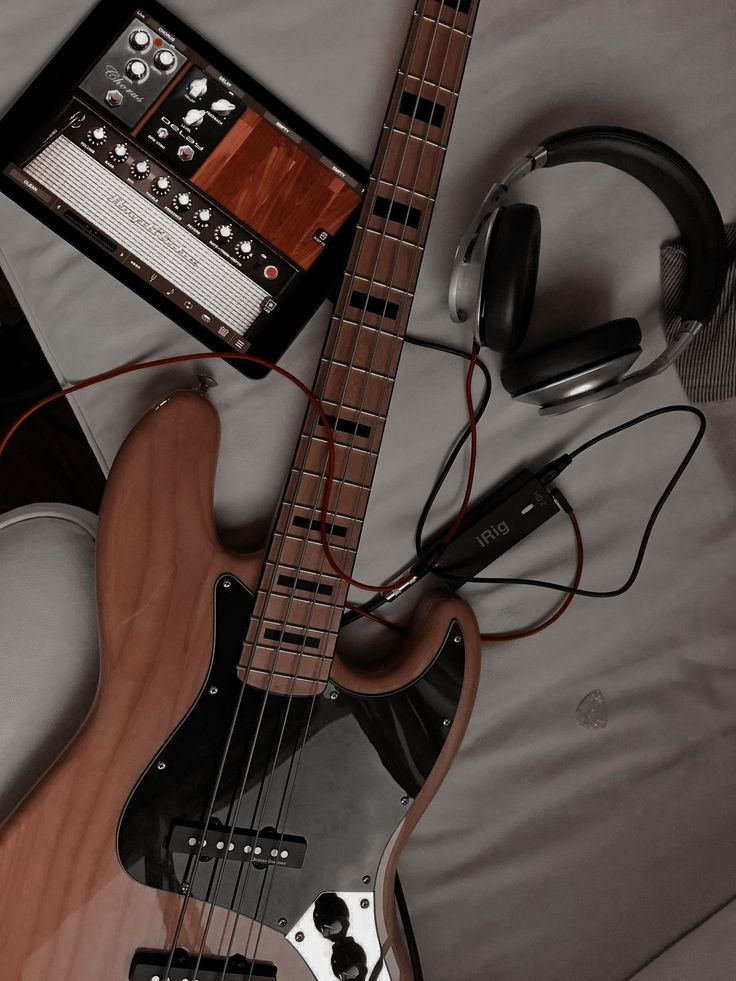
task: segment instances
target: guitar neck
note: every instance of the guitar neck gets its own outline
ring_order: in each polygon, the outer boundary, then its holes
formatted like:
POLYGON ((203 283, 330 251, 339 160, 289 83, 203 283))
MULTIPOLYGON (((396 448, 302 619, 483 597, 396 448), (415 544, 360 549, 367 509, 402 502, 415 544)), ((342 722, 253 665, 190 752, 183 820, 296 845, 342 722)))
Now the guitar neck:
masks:
MULTIPOLYGON (((419 0, 415 9, 347 265, 313 388, 330 419, 335 439, 335 480, 327 523, 332 556, 349 575, 354 564, 397 370, 478 6, 480 0, 419 0)), ((328 452, 325 430, 314 408, 306 414, 274 527, 239 668, 250 685, 283 694, 314 695, 326 686, 348 586, 328 563, 320 540, 320 519, 328 452)))

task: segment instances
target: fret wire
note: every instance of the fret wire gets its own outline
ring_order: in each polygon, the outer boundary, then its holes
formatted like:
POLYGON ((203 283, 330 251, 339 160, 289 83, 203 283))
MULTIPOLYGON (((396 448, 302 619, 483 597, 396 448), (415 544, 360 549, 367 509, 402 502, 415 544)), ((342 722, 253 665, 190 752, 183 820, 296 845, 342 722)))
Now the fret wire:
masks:
POLYGON ((357 224, 355 229, 359 230, 384 235, 386 238, 400 242, 401 244, 408 245, 423 252, 425 248, 424 244, 411 242, 394 235, 388 232, 380 232, 376 229, 370 228, 362 224, 357 224))
MULTIPOLYGON (((390 336, 398 336, 390 331, 383 331, 377 330, 370 325, 361 324, 355 323, 355 324, 359 329, 355 337, 360 336, 361 329, 365 329, 366 327, 369 329, 373 329, 375 332, 373 336, 377 338, 381 333, 387 334, 390 336)), ((372 373, 369 368, 367 372, 364 369, 364 376, 367 384, 369 379, 378 375, 378 373, 372 373)), ((410 134, 406 134, 406 142, 413 139, 417 139, 417 137, 410 134)), ((406 243, 406 239, 402 237, 401 239, 395 236, 393 238, 401 243, 406 243)), ((425 139, 422 141, 423 145, 431 145, 433 141, 425 139)), ((405 329, 405 324, 398 323, 397 326, 400 333, 403 327, 405 329)), ((346 374, 346 386, 350 375, 350 370, 344 374, 346 374)), ((394 132, 403 132, 394 127, 392 129, 392 137, 394 132)), ((361 411, 360 407, 352 407, 356 412, 360 413, 361 411)), ((435 144, 436 146, 444 152, 444 147, 439 144, 435 144)), ((409 191, 412 195, 415 193, 420 194, 420 192, 415 192, 410 189, 404 189, 409 191)), ((325 383, 329 382, 329 374, 327 374, 325 378, 325 383)), ((417 249, 418 252, 423 250, 423 245, 417 249)), ((391 284, 384 284, 389 289, 391 288, 391 284)), ((464 34, 469 37, 468 32, 459 32, 464 34)), ((399 172, 403 164, 403 163, 399 163, 399 172)), ((392 182, 383 180, 385 181, 382 182, 390 184, 392 182)), ((349 366, 344 366, 350 369, 354 366, 351 365, 349 366)), ((317 476, 321 479, 324 475, 314 475, 317 476)), ((440 23, 439 20, 435 20, 436 25, 440 23)), ((432 18, 425 17, 426 20, 431 20, 432 18)), ((375 355, 375 349, 376 345, 374 343, 374 357, 375 355)), ((459 73, 461 76, 462 72, 460 69, 459 73)), ((355 350, 357 350, 357 343, 355 346, 355 350)), ((462 69, 462 63, 459 68, 462 69)), ((388 140, 389 144, 392 141, 388 140)), ((315 423, 313 421, 313 428, 315 423)), ((413 245, 415 243, 409 243, 413 245)), ((388 391, 387 394, 391 394, 388 391)), ((364 488, 368 490, 368 487, 364 488)), ((338 362, 341 364, 343 362, 338 362)), ((376 414, 370 413, 372 415, 376 414)))
POLYGON ((418 197, 432 202, 436 202, 436 197, 433 195, 428 195, 397 183, 397 182, 378 177, 375 178, 371 177, 368 184, 375 183, 376 185, 385 184, 390 188, 406 192, 414 197, 418 197))
MULTIPOLYGON (((305 628, 304 624, 287 620, 276 620, 265 616, 262 622, 264 629, 270 629, 279 628, 284 629, 289 628, 303 630, 307 629, 316 634, 330 634, 336 632, 340 628, 330 627, 325 627, 305 628)), ((265 638, 260 642, 266 645, 270 643, 280 643, 270 638, 265 638)), ((304 653, 313 658, 318 658, 319 654, 306 651, 304 653)), ((287 652, 291 656, 296 656, 291 652, 287 652)))
MULTIPOLYGON (((326 601, 326 599, 322 599, 319 595, 313 599, 310 594, 309 598, 297 599, 297 601, 305 604, 326 610, 334 610, 334 603, 326 601)), ((283 600, 288 596, 293 600, 290 593, 280 594, 273 592, 268 601, 269 603, 274 596, 283 600)), ((266 604, 265 598, 259 604, 262 609, 266 604)), ((254 611, 258 611, 259 606, 258 601, 254 606, 254 611)), ((275 589, 279 588, 277 583, 275 589)), ((281 587, 285 589, 288 587, 281 587)))
POLYGON ((315 570, 305 567, 296 567, 285 561, 276 563, 274 559, 266 559, 265 568, 272 565, 274 574, 279 570, 285 569, 291 572, 303 573, 305 578, 313 575, 318 585, 324 580, 330 580, 335 583, 341 583, 340 578, 328 568, 327 569, 315 570))
POLYGON ((454 26, 448 25, 443 24, 439 19, 433 18, 428 15, 422 15, 422 19, 433 22, 440 26, 445 26, 450 30, 465 36, 466 38, 471 39, 473 35, 465 31, 461 30, 461 29, 454 26))
MULTIPOLYGON (((383 168, 379 168, 378 175, 379 179, 375 183, 375 190, 372 196, 373 201, 367 201, 361 215, 362 223, 367 225, 371 224, 371 217, 367 217, 375 212, 375 205, 381 183, 380 179, 383 175, 383 168)), ((425 238, 428 231, 428 224, 429 214, 432 209, 432 204, 430 201, 424 215, 424 221, 420 220, 417 238, 425 238)), ((399 77, 395 84, 395 90, 392 94, 391 102, 398 110, 401 100, 400 90, 402 88, 399 77)), ((404 307, 404 313, 400 323, 400 330, 405 331, 407 320, 408 322, 408 310, 411 305, 411 297, 408 297, 404 307)), ((425 60, 427 67, 424 74, 426 78, 428 68, 434 42, 438 29, 438 22, 425 60)), ((406 147, 409 143, 409 137, 407 136, 398 166, 397 183, 406 155, 406 147)), ((386 225, 388 224, 388 216, 391 215, 391 210, 396 199, 396 188, 391 193, 390 203, 388 210, 386 225)), ((367 296, 372 295, 374 287, 375 270, 366 292, 367 296)), ((386 412, 391 395, 392 387, 386 386, 386 412)), ((359 264, 360 256, 363 246, 363 240, 361 237, 360 247, 358 252, 356 265, 359 264)), ((419 104, 419 100, 417 97, 413 113, 412 126, 419 104)), ((406 231, 406 223, 401 235, 401 241, 405 240, 407 236, 406 231)), ((384 165, 388 160, 388 146, 384 151, 384 165)), ((346 393, 348 388, 348 377, 346 374, 344 393, 346 393)), ((418 276, 418 268, 419 264, 415 262, 415 276, 418 276)), ((376 348, 374 344, 372 359, 375 358, 376 348)), ((447 58, 447 52, 446 50, 443 64, 443 68, 447 58)), ((413 194, 410 193, 409 201, 413 201, 413 194)), ((403 88, 405 93, 407 90, 405 82, 403 88)), ((445 132, 449 132, 450 121, 445 132)), ((412 57, 409 55, 409 65, 412 61, 412 57)), ((380 258, 380 252, 382 242, 379 246, 379 260, 380 258)), ((366 321, 366 316, 363 314, 362 320, 366 321)), ((417 257, 421 260, 421 252, 417 257)), ((366 314, 368 304, 366 300, 366 314)), ((365 389, 367 392, 367 379, 365 389)), ((442 70, 439 77, 442 78, 442 70)), ((419 87, 421 93, 421 82, 419 87)), ((386 231, 385 224, 383 230, 386 231)), ((354 282, 358 277, 354 277, 354 282)), ((393 130, 397 129, 394 125, 393 130)), ((417 38, 419 33, 417 29, 417 38)), ((420 167, 421 165, 421 156, 420 158, 420 167)), ((357 344, 354 350, 357 350, 357 344)), ((340 492, 343 490, 341 486, 340 492)), ((438 170, 440 165, 437 165, 438 170)), ((389 290, 388 295, 391 295, 389 290)))
MULTIPOLYGON (((312 471, 305 467, 291 472, 296 473, 303 474, 309 477, 323 478, 323 474, 312 471)), ((370 486, 352 481, 344 480, 341 482, 350 488, 356 488, 360 490, 369 490, 370 486)), ((310 506, 303 504, 297 499, 290 502, 297 506, 310 506)), ((343 512, 334 512, 347 517, 350 517, 343 512)))
POLYGON ((395 381, 395 376, 384 373, 371 368, 367 368, 357 365, 351 365, 334 358, 328 358, 322 355, 320 363, 331 366, 344 367, 356 372, 361 372, 368 373, 374 377, 383 380, 395 381))
POLYGON ((357 271, 353 271, 346 269, 343 274, 343 277, 348 277, 359 282, 371 282, 373 286, 377 286, 389 291, 393 291, 412 298, 415 296, 415 290, 402 289, 395 284, 385 283, 375 279, 370 280, 368 276, 357 271))
MULTIPOLYGON (((379 171, 378 179, 374 180, 374 186, 377 191, 381 183, 388 184, 390 185, 392 182, 385 180, 381 181, 381 172, 379 171)), ((406 240, 402 238, 401 239, 395 236, 393 238, 403 244, 406 240)), ((347 384, 347 377, 346 379, 346 386, 347 384)), ((366 212, 368 209, 366 206, 366 212)))
POLYGON ((394 133, 401 133, 402 135, 415 136, 419 139, 421 139, 429 145, 441 149, 446 150, 446 145, 427 139, 423 138, 399 129, 399 128, 390 124, 384 123, 382 128, 385 130, 389 130, 394 133))
MULTIPOLYGON (((438 89, 454 96, 458 96, 460 91, 435 82, 428 82, 424 84, 431 84, 438 89)), ((399 74, 413 81, 421 81, 421 77, 410 72, 405 72, 399 69, 399 74)))

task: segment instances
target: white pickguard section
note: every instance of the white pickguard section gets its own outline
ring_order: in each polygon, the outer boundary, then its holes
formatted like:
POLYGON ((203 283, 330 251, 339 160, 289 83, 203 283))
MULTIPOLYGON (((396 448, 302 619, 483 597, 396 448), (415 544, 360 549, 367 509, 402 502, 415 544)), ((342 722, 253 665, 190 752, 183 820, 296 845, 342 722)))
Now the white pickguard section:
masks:
POLYGON ((302 957, 312 972, 316 981, 333 981, 337 978, 347 981, 364 977, 366 981, 392 981, 388 968, 382 960, 381 947, 376 925, 374 893, 343 892, 337 894, 347 905, 349 912, 349 927, 347 935, 358 943, 366 953, 367 970, 365 974, 348 972, 338 975, 334 973, 331 961, 334 946, 331 940, 322 936, 315 926, 313 915, 314 905, 309 908, 287 935, 287 939, 302 957))

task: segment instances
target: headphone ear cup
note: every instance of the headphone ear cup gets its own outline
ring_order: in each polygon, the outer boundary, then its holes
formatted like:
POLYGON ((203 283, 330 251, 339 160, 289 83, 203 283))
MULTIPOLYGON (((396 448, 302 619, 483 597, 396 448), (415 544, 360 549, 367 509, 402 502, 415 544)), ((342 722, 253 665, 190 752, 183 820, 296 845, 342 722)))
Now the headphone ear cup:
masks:
POLYGON ((571 380, 581 372, 627 356, 635 358, 640 354, 641 330, 638 321, 633 318, 622 318, 590 328, 564 340, 546 345, 507 362, 501 370, 501 382, 506 391, 514 397, 522 397, 532 391, 543 388, 553 383, 563 382, 569 375, 571 380))
POLYGON ((530 325, 537 279, 541 233, 541 225, 538 209, 531 205, 518 203, 498 209, 491 232, 491 237, 481 277, 480 288, 479 341, 485 346, 502 353, 514 351, 521 346, 530 325))

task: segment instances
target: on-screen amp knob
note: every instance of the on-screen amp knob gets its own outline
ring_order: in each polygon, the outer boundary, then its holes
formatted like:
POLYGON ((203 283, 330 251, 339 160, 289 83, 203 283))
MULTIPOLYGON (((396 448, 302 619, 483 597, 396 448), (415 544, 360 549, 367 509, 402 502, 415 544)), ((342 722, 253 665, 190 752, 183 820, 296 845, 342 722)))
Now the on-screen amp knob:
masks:
POLYGON ((128 157, 128 148, 127 144, 121 143, 117 143, 111 150, 109 154, 109 159, 115 163, 121 163, 126 161, 128 157))
POLYGON ((162 196, 168 193, 171 189, 172 183, 169 177, 165 175, 161 175, 153 180, 151 187, 152 193, 158 196, 162 196))
POLYGON ((180 211, 186 211, 191 207, 192 201, 191 195, 187 192, 180 192, 175 197, 173 203, 175 210, 180 211))
POLYGON ((145 179, 150 173, 150 164, 148 160, 141 160, 134 163, 131 167, 131 174, 134 179, 139 180, 145 179))
POLYGON ((107 132, 105 126, 98 126, 88 131, 87 138, 88 143, 95 146, 100 146, 105 143, 107 136, 107 132))
POLYGON ((206 227, 209 223, 212 217, 211 209, 207 208, 201 208, 194 214, 194 223, 200 227, 206 227))

